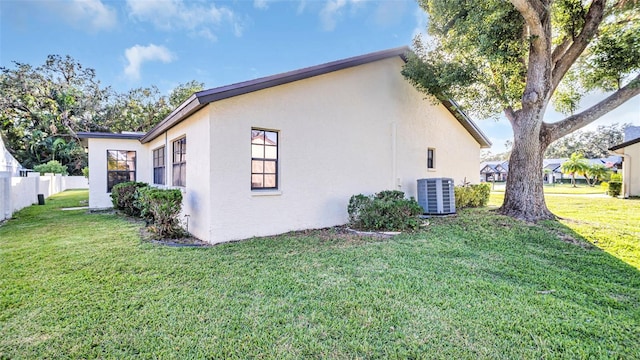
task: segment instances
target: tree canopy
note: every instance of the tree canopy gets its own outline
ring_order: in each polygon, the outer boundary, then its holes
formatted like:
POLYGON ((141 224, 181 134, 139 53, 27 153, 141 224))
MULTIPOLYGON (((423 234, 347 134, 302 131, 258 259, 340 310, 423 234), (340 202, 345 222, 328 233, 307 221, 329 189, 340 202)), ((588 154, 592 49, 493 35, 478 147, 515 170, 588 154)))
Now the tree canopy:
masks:
POLYGON ((514 129, 514 144, 510 159, 510 172, 501 213, 528 220, 554 218, 544 203, 542 178, 539 174, 545 150, 553 142, 590 123, 640 93, 640 8, 638 0, 621 1, 541 0, 420 0, 419 4, 429 15, 429 38, 416 40, 403 73, 416 88, 441 100, 452 98, 461 104, 467 112, 483 119, 503 113, 514 129), (611 93, 586 109, 577 112, 579 102, 585 94, 604 91, 611 93), (565 119, 552 123, 544 121, 544 113, 551 103, 568 115, 565 119))
POLYGON ((203 89, 204 84, 194 81, 178 85, 169 95, 162 95, 156 87, 133 89, 124 93, 117 93, 109 87, 103 87, 97 79, 93 69, 84 66, 69 56, 49 55, 43 65, 37 66, 16 62, 12 68, 0 67, 0 134, 12 155, 24 166, 28 168, 54 160, 60 161, 72 175, 80 175, 87 162, 86 155, 77 136, 78 131, 147 131, 161 120, 194 92, 203 89))

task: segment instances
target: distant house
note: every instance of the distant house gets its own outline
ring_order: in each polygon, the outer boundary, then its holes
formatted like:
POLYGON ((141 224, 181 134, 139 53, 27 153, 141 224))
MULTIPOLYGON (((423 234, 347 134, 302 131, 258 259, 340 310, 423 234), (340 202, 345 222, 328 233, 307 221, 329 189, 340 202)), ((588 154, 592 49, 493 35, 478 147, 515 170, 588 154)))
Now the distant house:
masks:
POLYGON ((568 159, 543 159, 543 181, 546 183, 552 184, 563 179, 564 175, 561 169, 562 163, 568 159))
POLYGON ((183 213, 189 216, 189 231, 197 237, 210 243, 277 234, 295 230, 326 227, 347 223, 347 202, 353 194, 368 194, 387 189, 400 189, 410 196, 417 196, 417 179, 432 177, 451 177, 456 182, 476 178, 480 149, 491 146, 489 140, 451 100, 435 105, 400 75, 408 48, 404 47, 364 55, 285 73, 195 93, 159 124, 144 135, 126 134, 81 133, 89 147, 90 187, 89 207, 102 208, 111 206, 109 191, 115 184, 125 180, 144 181, 156 186, 181 189, 183 193, 183 213))
POLYGON ((481 176, 481 181, 486 182, 501 182, 506 181, 508 173, 508 161, 490 161, 481 163, 481 168, 480 172, 481 176))
MULTIPOLYGON (((509 165, 509 161, 490 161, 480 163, 480 177, 482 182, 501 181, 505 181, 508 177, 509 165)), ((543 167, 541 175, 545 183, 551 184, 561 182, 572 178, 562 173, 561 167, 564 162, 568 160, 567 158, 560 158, 558 159, 543 159, 543 167)), ((588 163, 592 165, 596 164, 600 164, 604 165, 616 173, 621 166, 622 157, 613 155, 606 158, 592 159, 586 159, 588 163)), ((586 179, 581 175, 576 175, 575 179, 586 179)))
POLYGON ((623 191, 622 192, 624 197, 626 198, 630 196, 640 196, 640 126, 629 126, 625 130, 624 142, 608 149, 623 158, 622 165, 623 191))

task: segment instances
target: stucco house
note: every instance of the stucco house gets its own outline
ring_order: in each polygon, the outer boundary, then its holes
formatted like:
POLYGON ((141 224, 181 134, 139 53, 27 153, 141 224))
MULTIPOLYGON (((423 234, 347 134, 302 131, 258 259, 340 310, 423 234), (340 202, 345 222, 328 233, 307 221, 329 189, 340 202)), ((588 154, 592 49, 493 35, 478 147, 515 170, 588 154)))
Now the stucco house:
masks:
POLYGON ((640 126, 628 126, 625 130, 624 142, 608 149, 609 150, 623 157, 622 166, 622 172, 623 184, 622 195, 626 198, 632 196, 640 196, 640 126))
POLYGON ((481 163, 480 167, 481 181, 484 182, 501 182, 506 181, 508 173, 508 161, 489 161, 481 163))
POLYGON ((456 183, 477 178, 477 166, 481 149, 491 146, 489 140, 453 102, 436 103, 415 89, 400 73, 409 48, 403 47, 368 54, 195 93, 156 126, 145 134, 81 133, 89 148, 90 186, 89 208, 103 208, 111 206, 109 191, 114 184, 126 180, 144 181, 156 186, 178 188, 183 191, 183 214, 189 218, 189 230, 194 236, 211 243, 282 233, 295 230, 343 225, 348 221, 347 204, 351 195, 398 188, 410 196, 416 196, 418 179, 430 177, 451 177, 456 183))

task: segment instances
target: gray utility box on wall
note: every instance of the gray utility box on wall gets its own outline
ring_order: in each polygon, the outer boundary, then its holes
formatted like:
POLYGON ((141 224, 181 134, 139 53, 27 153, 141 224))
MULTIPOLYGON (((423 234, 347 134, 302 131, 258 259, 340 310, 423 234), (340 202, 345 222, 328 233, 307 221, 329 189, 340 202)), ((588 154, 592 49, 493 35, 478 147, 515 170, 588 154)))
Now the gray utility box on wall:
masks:
POLYGON ((455 207, 454 182, 452 178, 426 178, 426 179, 417 179, 417 192, 418 202, 423 209, 425 214, 453 214, 456 212, 455 207))

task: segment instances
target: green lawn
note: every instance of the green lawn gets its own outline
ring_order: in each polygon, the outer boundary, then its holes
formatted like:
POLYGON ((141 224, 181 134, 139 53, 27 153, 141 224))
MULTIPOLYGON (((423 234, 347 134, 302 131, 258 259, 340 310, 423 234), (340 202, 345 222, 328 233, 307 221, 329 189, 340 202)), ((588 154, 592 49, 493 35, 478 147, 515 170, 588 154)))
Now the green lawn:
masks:
MULTIPOLYGON (((583 184, 579 184, 574 187, 569 184, 544 184, 544 190, 545 194, 604 194, 605 192, 600 185, 594 186, 590 186, 583 184)), ((493 186, 493 192, 505 192, 505 183, 498 183, 493 186)))
MULTIPOLYGON (((579 236, 559 222, 543 226, 526 225, 483 209, 464 211, 458 216, 434 219, 424 232, 383 239, 332 236, 330 231, 264 238, 205 248, 172 248, 140 242, 139 225, 112 214, 88 214, 84 211, 61 211, 57 208, 76 206, 87 196, 87 191, 69 191, 48 199, 46 205, 26 208, 0 229, 0 358, 370 358, 513 359, 568 358, 621 359, 640 358, 640 272, 631 265, 595 247, 579 246, 559 240, 559 232, 579 236)), ((585 207, 575 216, 581 219, 599 198, 584 197, 585 207)), ((611 232, 639 231, 637 222, 622 230, 613 224, 611 232)), ((640 202, 631 201, 629 211, 633 217, 640 211, 640 202)), ((586 229, 601 226, 589 219, 581 220, 586 229)), ((600 216, 616 218, 624 216, 614 211, 600 216)))

